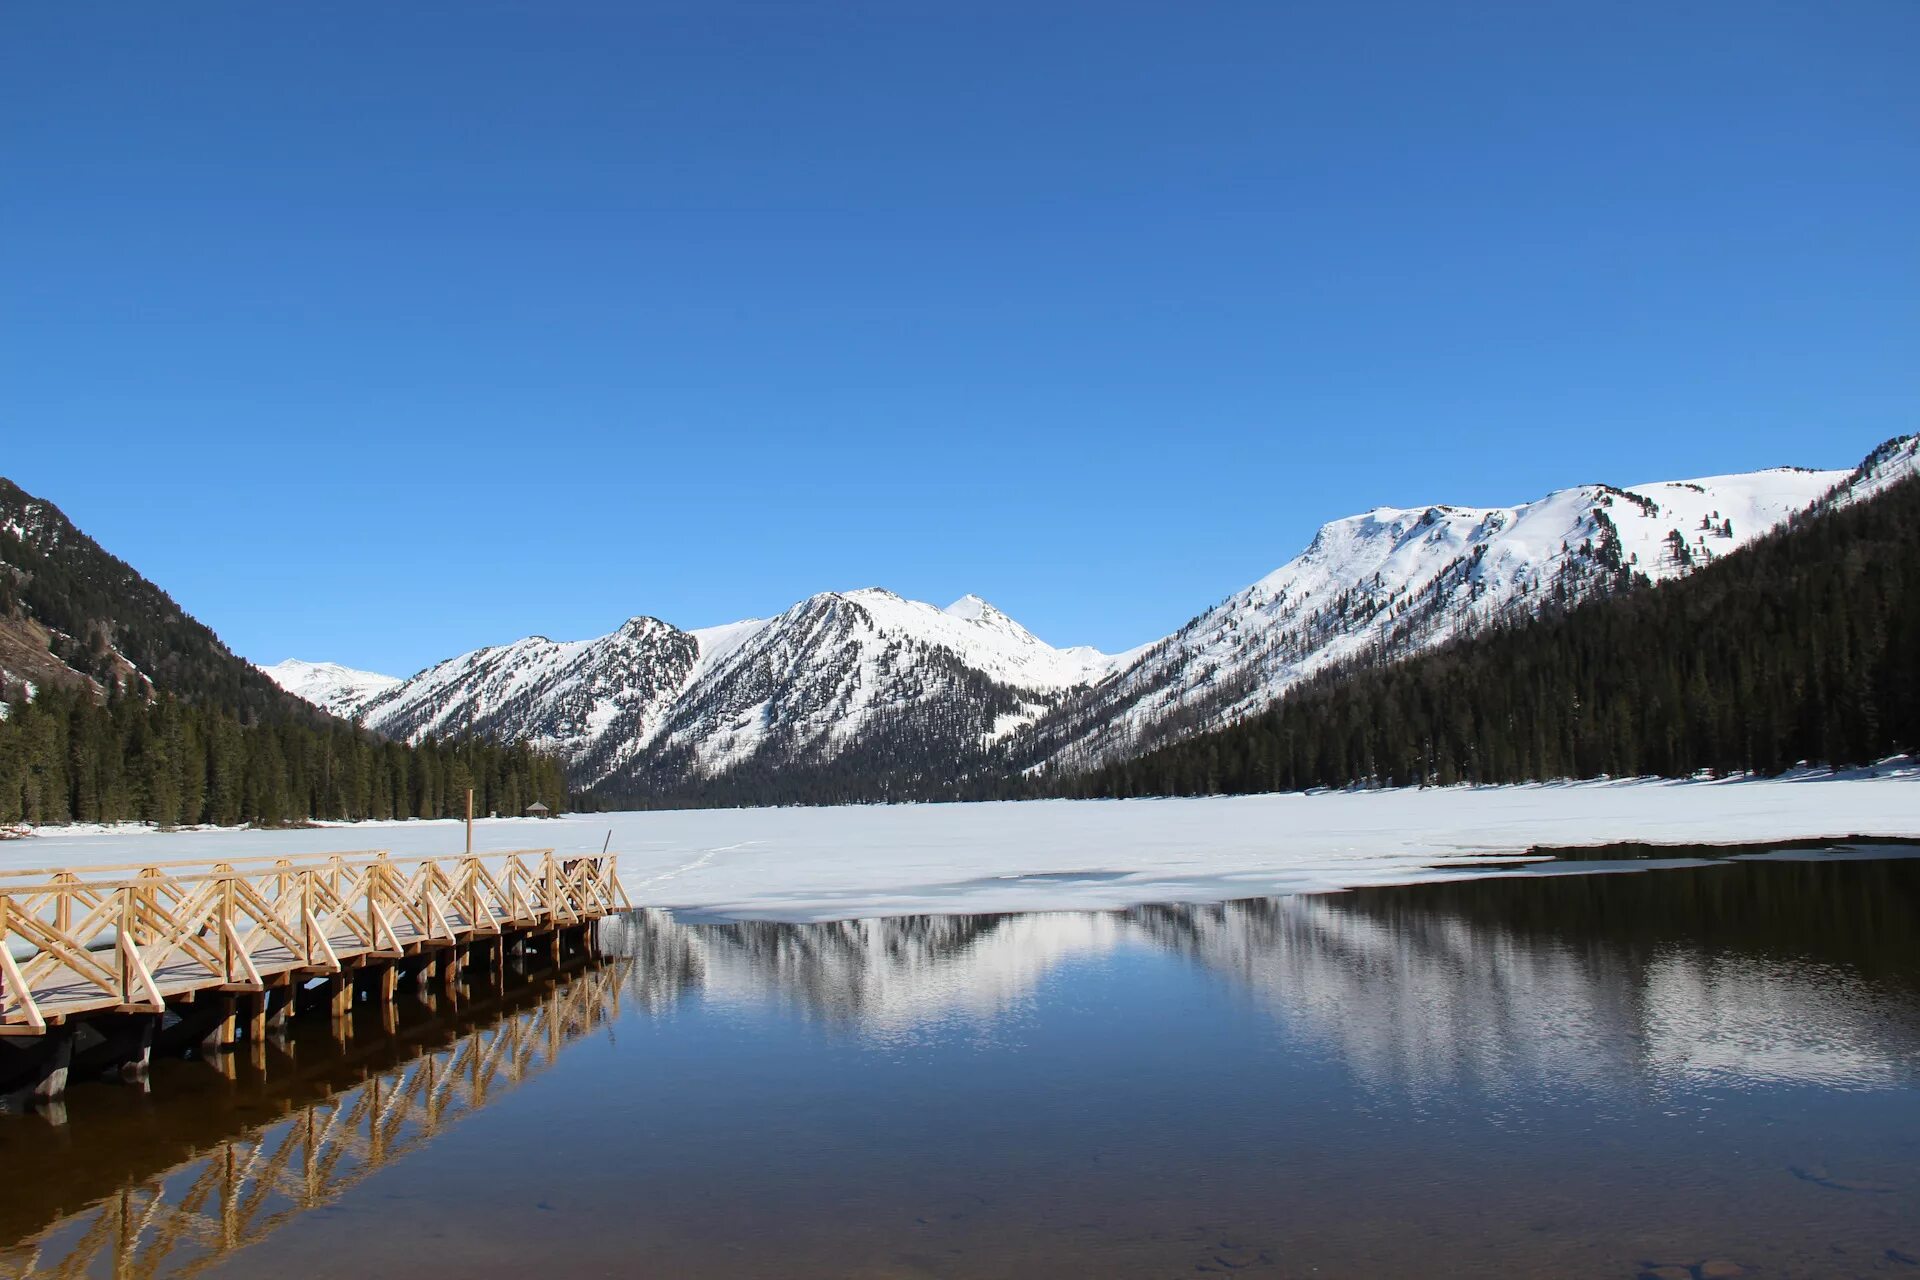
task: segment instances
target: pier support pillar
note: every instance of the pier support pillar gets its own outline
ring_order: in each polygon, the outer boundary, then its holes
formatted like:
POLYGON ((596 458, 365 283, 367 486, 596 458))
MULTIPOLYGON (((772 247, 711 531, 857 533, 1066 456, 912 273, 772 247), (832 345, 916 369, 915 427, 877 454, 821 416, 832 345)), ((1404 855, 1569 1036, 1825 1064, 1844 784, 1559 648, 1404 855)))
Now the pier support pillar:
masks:
POLYGON ((264 1039, 269 1015, 268 1010, 268 993, 263 991, 246 995, 244 999, 244 1038, 251 1043, 258 1043, 264 1039))
POLYGON ((74 1027, 71 1057, 71 1074, 81 1079, 115 1072, 124 1080, 139 1080, 148 1070, 161 1020, 157 1015, 138 1013, 95 1015, 74 1027))
POLYGON ((235 1009, 235 997, 229 994, 212 994, 199 997, 212 1005, 215 1010, 210 1028, 198 1047, 203 1053, 223 1051, 231 1048, 236 1042, 238 1028, 235 1009))
POLYGON ((52 1103, 64 1093, 70 1076, 73 1048, 71 1026, 50 1026, 44 1034, 30 1039, 23 1037, 6 1043, 8 1052, 0 1067, 4 1072, 4 1079, 0 1079, 0 1101, 15 1105, 52 1103))

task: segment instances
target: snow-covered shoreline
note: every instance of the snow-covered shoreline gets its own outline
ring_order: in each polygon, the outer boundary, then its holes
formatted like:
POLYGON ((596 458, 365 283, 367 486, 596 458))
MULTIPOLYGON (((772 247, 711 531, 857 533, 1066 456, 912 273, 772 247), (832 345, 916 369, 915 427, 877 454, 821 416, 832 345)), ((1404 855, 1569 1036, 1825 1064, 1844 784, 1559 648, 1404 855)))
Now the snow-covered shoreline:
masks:
MULTIPOLYGON (((1908 759, 1849 774, 1810 772, 1776 779, 1644 780, 1181 799, 668 811, 573 815, 553 820, 485 819, 475 823, 477 849, 551 847, 564 852, 598 852, 606 842, 619 854, 622 880, 635 903, 727 917, 809 920, 874 916, 1125 907, 1149 902, 1208 901, 1435 878, 1536 848, 1621 843, 1729 845, 1851 836, 1920 838, 1920 763, 1908 759)), ((63 828, 0 844, 0 869, 355 849, 387 849, 398 855, 458 852, 464 845, 462 822, 445 820, 325 825, 285 831, 63 828)))

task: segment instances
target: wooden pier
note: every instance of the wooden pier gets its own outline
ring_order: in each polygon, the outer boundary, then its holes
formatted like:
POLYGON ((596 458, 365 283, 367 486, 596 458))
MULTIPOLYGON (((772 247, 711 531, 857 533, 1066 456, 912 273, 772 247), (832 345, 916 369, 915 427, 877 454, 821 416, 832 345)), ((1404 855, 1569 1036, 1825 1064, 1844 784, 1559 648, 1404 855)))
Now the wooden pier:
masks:
POLYGON ((582 941, 596 920, 629 907, 617 877, 617 855, 567 856, 547 849, 409 858, 379 851, 0 872, 0 1050, 0 1093, 24 1091, 51 1098, 63 1090, 70 1068, 141 1070, 157 1045, 186 1043, 213 1051, 266 1035, 269 1025, 306 1006, 344 1019, 359 999, 391 1003, 401 982, 456 988, 471 965, 502 967, 510 950, 544 950, 557 960, 570 937, 582 941), (74 1031, 90 1029, 76 1049, 74 1031))

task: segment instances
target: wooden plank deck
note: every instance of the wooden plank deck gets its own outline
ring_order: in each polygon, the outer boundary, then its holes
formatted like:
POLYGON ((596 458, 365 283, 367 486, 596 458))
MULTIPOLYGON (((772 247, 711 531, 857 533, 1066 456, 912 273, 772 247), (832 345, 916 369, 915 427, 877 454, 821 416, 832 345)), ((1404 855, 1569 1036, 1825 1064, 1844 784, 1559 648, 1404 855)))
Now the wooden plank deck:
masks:
POLYGON ((39 1035, 73 1017, 101 1011, 158 1013, 207 992, 254 992, 506 935, 539 934, 589 923, 629 905, 617 878, 617 855, 559 857, 550 849, 430 857, 394 857, 381 851, 0 872, 0 1035, 39 1035))

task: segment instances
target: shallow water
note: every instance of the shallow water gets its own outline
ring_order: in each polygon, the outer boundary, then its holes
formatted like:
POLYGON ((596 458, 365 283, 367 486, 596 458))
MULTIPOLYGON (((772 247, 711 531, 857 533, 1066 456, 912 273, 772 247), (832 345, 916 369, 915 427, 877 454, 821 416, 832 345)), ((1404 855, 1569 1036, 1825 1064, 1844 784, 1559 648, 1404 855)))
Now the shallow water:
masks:
POLYGON ((1492 873, 1473 881, 1107 913, 917 917, 824 924, 690 924, 653 912, 604 923, 599 965, 515 980, 451 1016, 403 1006, 395 1035, 364 1021, 344 1047, 321 1021, 284 1046, 155 1067, 150 1092, 106 1082, 73 1087, 60 1125, 41 1115, 0 1117, 0 1245, 0 1274, 112 1274, 116 1243, 148 1274, 351 1277, 436 1271, 456 1275, 1000 1277, 1082 1275, 1920 1276, 1920 860, 1792 854, 1597 874, 1492 873))

